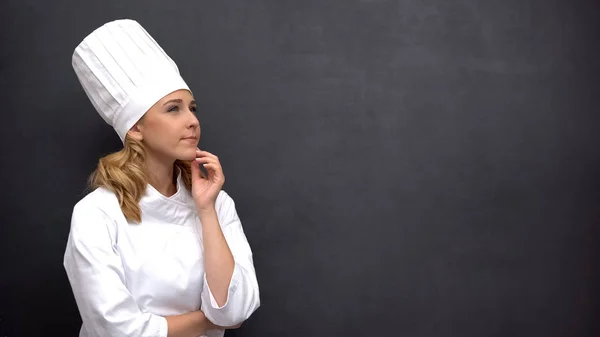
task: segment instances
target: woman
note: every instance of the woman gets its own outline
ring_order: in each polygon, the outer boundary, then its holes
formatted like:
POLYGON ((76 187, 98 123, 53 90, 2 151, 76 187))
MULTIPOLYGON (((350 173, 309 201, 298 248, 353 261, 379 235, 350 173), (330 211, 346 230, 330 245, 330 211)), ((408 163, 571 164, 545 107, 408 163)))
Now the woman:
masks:
POLYGON ((122 150, 102 158, 90 179, 93 190, 74 206, 64 260, 64 265, 83 322, 79 336, 148 336, 189 337, 202 335, 223 336, 226 328, 236 328, 260 306, 259 291, 251 251, 231 197, 223 190, 224 176, 219 160, 215 155, 197 148, 201 127, 195 115, 196 104, 175 63, 143 28, 134 20, 116 20, 99 27, 82 41, 73 52, 72 65, 86 94, 102 118, 115 129, 124 145, 122 150), (201 164, 207 173, 202 173, 201 164))

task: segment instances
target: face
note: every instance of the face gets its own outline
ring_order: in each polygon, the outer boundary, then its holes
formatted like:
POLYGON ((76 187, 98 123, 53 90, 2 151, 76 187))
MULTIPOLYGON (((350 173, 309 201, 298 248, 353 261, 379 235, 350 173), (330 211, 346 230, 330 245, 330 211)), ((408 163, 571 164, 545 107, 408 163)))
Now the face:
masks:
POLYGON ((129 132, 130 136, 143 142, 146 146, 148 152, 157 157, 166 160, 193 160, 196 155, 196 150, 200 135, 200 127, 199 122, 196 116, 196 103, 190 92, 186 90, 178 90, 166 96, 156 103, 136 124, 129 132))

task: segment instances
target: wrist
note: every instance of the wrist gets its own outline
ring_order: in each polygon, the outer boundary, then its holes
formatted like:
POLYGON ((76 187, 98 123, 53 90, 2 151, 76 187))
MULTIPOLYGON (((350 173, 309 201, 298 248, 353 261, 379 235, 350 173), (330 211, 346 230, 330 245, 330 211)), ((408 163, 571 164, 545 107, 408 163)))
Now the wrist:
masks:
POLYGON ((197 213, 201 220, 204 218, 214 217, 217 214, 216 209, 214 204, 209 205, 211 206, 200 207, 196 206, 197 213))

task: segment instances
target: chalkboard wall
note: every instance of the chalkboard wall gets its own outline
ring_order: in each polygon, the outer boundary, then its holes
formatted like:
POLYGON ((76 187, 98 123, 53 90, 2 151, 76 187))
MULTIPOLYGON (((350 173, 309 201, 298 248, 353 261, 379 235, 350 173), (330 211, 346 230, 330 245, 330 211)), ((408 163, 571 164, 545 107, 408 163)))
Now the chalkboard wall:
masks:
POLYGON ((423 337, 596 336, 600 334, 600 7, 600 1, 495 0, 373 0, 83 1, 3 0, 0 5, 0 152, 3 187, 0 232, 0 336, 77 336, 81 321, 62 264, 72 207, 86 192, 86 179, 100 157, 121 148, 120 139, 92 108, 71 67, 71 53, 84 36, 105 22, 128 17, 141 23, 176 61, 199 102, 203 148, 220 156, 227 179, 224 188, 234 199, 253 250, 263 305, 240 329, 227 332, 227 336, 265 337, 376 336, 423 337))

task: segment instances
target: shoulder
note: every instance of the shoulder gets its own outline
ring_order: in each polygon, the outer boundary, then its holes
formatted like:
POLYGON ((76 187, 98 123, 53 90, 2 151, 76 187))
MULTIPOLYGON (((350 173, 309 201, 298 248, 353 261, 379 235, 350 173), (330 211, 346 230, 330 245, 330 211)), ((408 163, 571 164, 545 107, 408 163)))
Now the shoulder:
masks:
POLYGON ((98 188, 86 195, 75 204, 73 208, 71 220, 71 232, 80 233, 83 231, 91 234, 93 233, 98 234, 97 231, 109 230, 110 232, 114 232, 117 223, 124 219, 118 200, 115 194, 107 189, 103 188, 98 188))
POLYGON ((93 255, 98 254, 106 254, 118 242, 118 224, 125 218, 120 211, 118 200, 115 194, 104 188, 99 188, 86 195, 74 205, 70 225, 67 248, 65 255, 65 259, 69 256, 77 256, 86 253, 88 258, 93 255))
POLYGON ((120 209, 117 197, 114 193, 105 188, 100 187, 91 192, 86 195, 76 203, 73 209, 73 213, 104 213, 108 215, 113 214, 115 209, 120 209))

